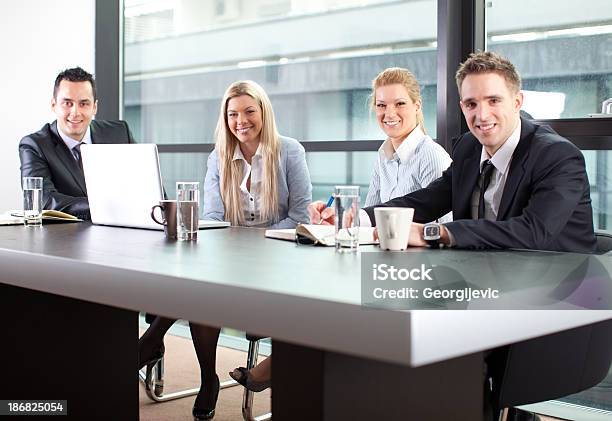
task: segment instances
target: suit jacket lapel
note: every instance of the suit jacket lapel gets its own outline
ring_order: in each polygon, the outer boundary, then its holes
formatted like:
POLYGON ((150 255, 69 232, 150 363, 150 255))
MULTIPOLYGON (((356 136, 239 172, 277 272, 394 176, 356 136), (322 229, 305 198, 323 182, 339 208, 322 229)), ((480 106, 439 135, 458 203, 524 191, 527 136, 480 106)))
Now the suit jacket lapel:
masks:
POLYGON ((55 137, 56 145, 56 154, 73 177, 83 192, 86 196, 86 187, 83 173, 77 162, 59 134, 57 127, 57 120, 50 125, 51 130, 55 137))
POLYGON ((526 158, 528 154, 535 130, 535 126, 527 120, 521 119, 521 135, 510 164, 509 173, 505 183, 498 213, 497 220, 505 220, 519 185, 525 173, 526 158))
POLYGON ((464 160, 458 180, 459 185, 457 197, 456 206, 453 210, 453 217, 455 220, 462 219, 471 219, 471 199, 478 177, 480 170, 479 166, 481 150, 481 146, 474 138, 475 144, 471 153, 469 153, 469 157, 464 160))

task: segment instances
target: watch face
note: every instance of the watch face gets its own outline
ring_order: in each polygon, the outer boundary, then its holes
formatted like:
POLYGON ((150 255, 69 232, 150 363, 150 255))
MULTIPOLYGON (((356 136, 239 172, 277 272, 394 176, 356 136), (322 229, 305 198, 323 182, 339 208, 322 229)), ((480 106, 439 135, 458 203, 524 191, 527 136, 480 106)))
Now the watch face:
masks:
POLYGON ((440 230, 438 225, 426 225, 424 228, 424 238, 425 240, 434 239, 439 239, 440 235, 440 230))

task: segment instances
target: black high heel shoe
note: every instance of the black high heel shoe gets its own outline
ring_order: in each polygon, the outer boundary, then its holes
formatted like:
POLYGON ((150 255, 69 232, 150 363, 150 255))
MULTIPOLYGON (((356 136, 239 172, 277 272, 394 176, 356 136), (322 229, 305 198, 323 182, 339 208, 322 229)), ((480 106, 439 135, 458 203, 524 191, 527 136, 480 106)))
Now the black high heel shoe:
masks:
POLYGON ((165 352, 165 348, 163 342, 157 348, 149 349, 143 349, 144 345, 139 341, 139 365, 138 363, 139 370, 146 366, 148 368, 154 366, 157 362, 163 358, 165 352))
MULTIPOLYGON (((194 421, 198 421, 209 420, 213 418, 215 414, 215 409, 220 389, 220 383, 219 378, 216 374, 214 384, 211 390, 206 390, 205 392, 210 394, 214 397, 212 403, 212 408, 196 408, 198 398, 196 398, 196 402, 192 410, 192 414, 194 418, 194 421)), ((198 397, 200 396, 198 393, 198 397)))

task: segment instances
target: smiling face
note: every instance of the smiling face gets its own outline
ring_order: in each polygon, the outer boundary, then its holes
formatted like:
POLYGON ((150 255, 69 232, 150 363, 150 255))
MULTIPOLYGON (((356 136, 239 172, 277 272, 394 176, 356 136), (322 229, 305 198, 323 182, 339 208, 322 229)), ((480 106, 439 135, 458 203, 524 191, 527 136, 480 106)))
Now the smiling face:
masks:
POLYGON ((228 100, 227 107, 227 123, 230 130, 241 143, 253 145, 259 144, 260 139, 259 137, 263 126, 262 111, 257 101, 248 95, 241 95, 228 100))
POLYGON ((376 117, 379 125, 394 145, 397 145, 407 137, 417 125, 417 113, 421 107, 420 101, 413 102, 406 88, 400 84, 392 84, 376 88, 375 93, 375 101, 376 117))
POLYGON ((513 92, 502 75, 492 72, 488 73, 468 74, 463 81, 460 88, 461 98, 460 105, 469 129, 491 156, 507 141, 519 122, 519 115, 523 100, 523 94, 519 91, 513 92))
POLYGON ((73 82, 66 80, 62 80, 59 85, 56 94, 51 103, 52 109, 56 116, 59 128, 65 134, 78 141, 82 140, 97 110, 97 102, 94 98, 93 91, 91 83, 87 81, 81 82, 73 82))

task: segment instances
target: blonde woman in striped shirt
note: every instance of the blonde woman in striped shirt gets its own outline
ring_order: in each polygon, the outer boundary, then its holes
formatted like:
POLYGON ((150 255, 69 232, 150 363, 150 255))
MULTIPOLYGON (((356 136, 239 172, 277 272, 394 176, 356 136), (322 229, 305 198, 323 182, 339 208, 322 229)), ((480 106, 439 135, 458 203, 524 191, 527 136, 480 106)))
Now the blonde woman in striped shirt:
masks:
MULTIPOLYGON (((441 176, 443 171, 450 165, 451 159, 446 151, 426 134, 422 109, 422 101, 418 81, 411 72, 403 68, 388 68, 378 74, 372 82, 371 107, 375 114, 379 125, 387 137, 379 149, 364 207, 373 206, 422 188, 441 176)), ((325 203, 316 200, 308 208, 312 223, 329 223, 319 214, 325 207, 325 203)), ((452 220, 452 213, 440 218, 441 223, 452 220)))
POLYGON ((438 178, 451 163, 451 159, 445 150, 428 136, 425 129, 422 108, 422 100, 418 82, 411 72, 402 68, 388 68, 383 71, 373 80, 371 105, 379 125, 387 137, 379 149, 365 205, 370 206, 382 203, 425 187, 432 181, 438 178))

